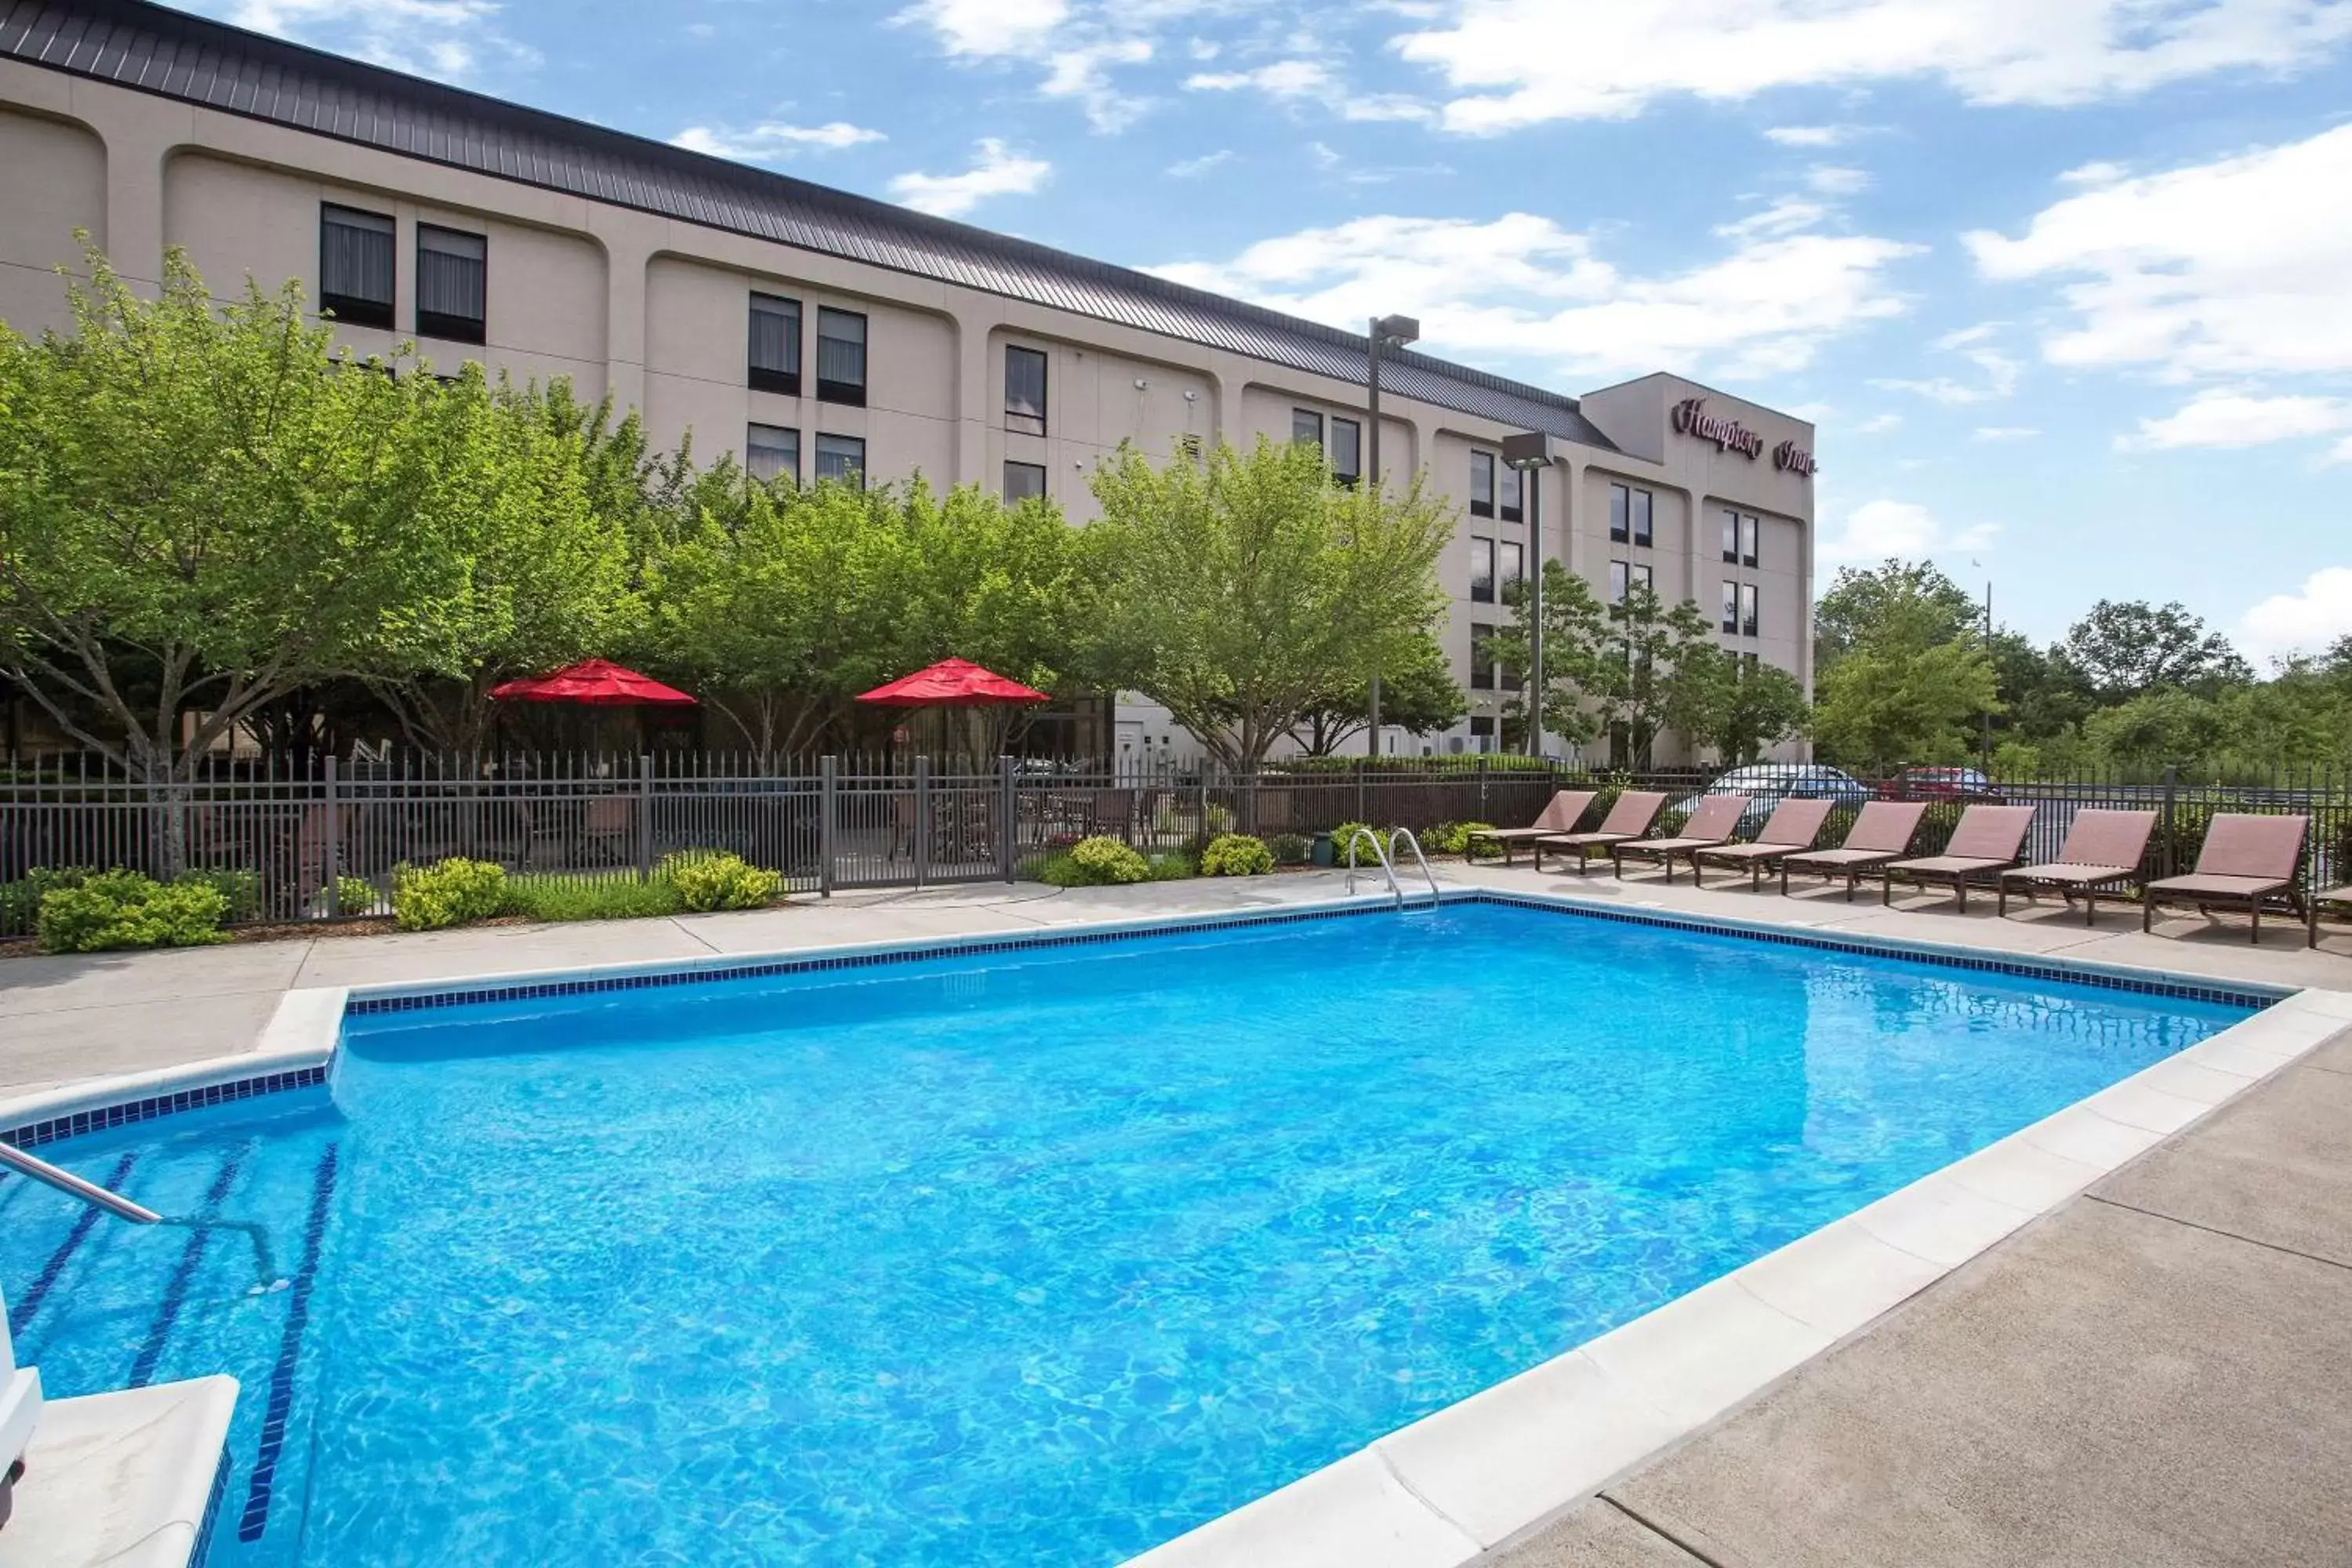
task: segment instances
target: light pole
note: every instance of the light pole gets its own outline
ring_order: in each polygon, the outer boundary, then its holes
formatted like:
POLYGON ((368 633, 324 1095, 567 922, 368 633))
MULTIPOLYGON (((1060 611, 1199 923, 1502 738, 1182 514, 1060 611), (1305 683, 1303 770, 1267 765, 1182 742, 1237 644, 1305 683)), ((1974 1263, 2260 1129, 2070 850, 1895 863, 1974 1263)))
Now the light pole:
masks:
MULTIPOLYGON (((1381 367, 1382 352, 1385 347, 1402 347, 1418 340, 1421 329, 1416 319, 1397 315, 1371 319, 1368 333, 1369 448, 1365 455, 1368 472, 1358 482, 1370 486, 1376 503, 1381 493, 1381 367)), ((1378 756, 1381 730, 1381 674, 1376 667, 1370 676, 1369 692, 1367 756, 1378 756)))
POLYGON ((1532 432, 1507 437, 1502 446, 1505 464, 1523 475, 1526 489, 1525 502, 1528 536, 1528 590, 1526 602, 1528 616, 1530 664, 1523 687, 1528 706, 1527 752, 1531 757, 1542 756, 1543 725, 1541 704, 1543 698, 1543 574, 1544 554, 1540 512, 1540 473, 1551 466, 1554 456, 1553 437, 1546 432, 1532 432))

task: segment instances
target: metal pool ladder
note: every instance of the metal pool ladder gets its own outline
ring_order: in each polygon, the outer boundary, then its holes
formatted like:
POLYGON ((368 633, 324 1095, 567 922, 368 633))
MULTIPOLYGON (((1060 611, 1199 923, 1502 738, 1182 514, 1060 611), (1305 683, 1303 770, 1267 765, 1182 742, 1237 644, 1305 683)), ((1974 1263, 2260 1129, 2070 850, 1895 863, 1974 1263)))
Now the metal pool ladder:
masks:
POLYGON ((1357 847, 1360 843, 1369 842, 1400 911, 1405 907, 1405 897, 1395 870, 1393 851, 1400 837, 1411 848, 1430 885, 1432 908, 1441 901, 1439 889, 1415 838, 1410 830, 1400 827, 1392 831, 1385 847, 1377 833, 1367 827, 1359 826, 1351 832, 1347 842, 1348 892, 1352 895, 1356 887, 1357 847))
POLYGON ((40 1160, 7 1143, 0 1142, 0 1164, 128 1222, 143 1225, 161 1224, 161 1216, 121 1195, 40 1160))
MULTIPOLYGON (((1442 902, 1442 893, 1415 835, 1410 829, 1400 826, 1391 830, 1388 846, 1388 859, 1392 868, 1397 863, 1396 846, 1400 838, 1410 848, 1419 868, 1429 885, 1432 909, 1437 908, 1442 902)), ((1400 908, 1402 904, 1402 897, 1400 890, 1400 908)))

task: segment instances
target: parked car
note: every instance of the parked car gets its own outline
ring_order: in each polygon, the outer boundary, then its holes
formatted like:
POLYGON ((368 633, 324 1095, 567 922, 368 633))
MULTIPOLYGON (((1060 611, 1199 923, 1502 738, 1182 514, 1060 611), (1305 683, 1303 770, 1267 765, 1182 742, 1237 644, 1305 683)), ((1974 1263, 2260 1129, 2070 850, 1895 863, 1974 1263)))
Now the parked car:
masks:
POLYGON ((1746 795, 1752 797, 1750 806, 1739 825, 1743 833, 1759 828, 1782 799, 1831 799, 1842 807, 1857 809, 1872 798, 1870 788, 1840 769, 1822 763, 1757 763, 1728 770, 1710 783, 1705 791, 1673 803, 1671 810, 1687 815, 1707 795, 1746 795))
POLYGON ((1984 773, 1975 768, 1957 766, 1917 766, 1903 770, 1879 786, 1878 798, 1898 801, 1925 802, 1954 801, 1973 804, 2002 805, 2004 799, 1984 773))

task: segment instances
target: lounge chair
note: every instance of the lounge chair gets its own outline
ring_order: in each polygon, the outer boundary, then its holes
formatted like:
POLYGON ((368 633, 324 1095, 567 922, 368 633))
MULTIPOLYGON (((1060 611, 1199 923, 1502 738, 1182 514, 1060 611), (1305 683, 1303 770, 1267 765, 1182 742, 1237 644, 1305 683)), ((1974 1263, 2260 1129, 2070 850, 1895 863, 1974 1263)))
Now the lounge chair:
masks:
POLYGON ((1541 857, 1546 848, 1574 852, 1580 876, 1585 873, 1590 851, 1638 838, 1647 832, 1664 805, 1666 796, 1663 792, 1626 791, 1620 794, 1597 830, 1548 834, 1532 839, 1537 870, 1542 870, 1541 857))
POLYGON ((2084 896, 2086 926, 2094 922, 2097 892, 2103 887, 2142 879, 2142 864, 2158 814, 2153 810, 2084 808, 2075 814, 2056 860, 2003 870, 1999 879, 1998 912, 2004 917, 2011 886, 2018 886, 2031 901, 2035 887, 2056 887, 2071 904, 2077 891, 2084 896))
POLYGON ((1813 846, 1836 803, 1829 799, 1788 799, 1779 804, 1753 843, 1726 844, 1694 851, 1690 856, 1696 882, 1702 886, 1701 874, 1704 865, 1711 863, 1751 869, 1751 891, 1760 889, 1762 876, 1771 864, 1813 846))
POLYGON ((1831 880, 1843 875, 1850 902, 1861 875, 1906 856, 1929 803, 1875 801, 1864 804, 1843 845, 1837 848, 1801 851, 1780 858, 1780 893, 1787 895, 1791 869, 1813 871, 1831 880))
POLYGON ((2013 868, 2020 860, 2023 841, 2037 807, 1979 805, 1966 807, 1945 851, 1936 856, 1891 861, 1880 868, 1883 903, 1891 903, 1893 881, 1899 874, 1919 886, 1946 885, 1954 889, 1958 911, 1965 912, 1969 879, 2013 868))
POLYGON ((2352 884, 2316 892, 2312 896, 2308 910, 2308 943, 2315 949, 2319 942, 2319 921, 2323 906, 2342 906, 2352 913, 2352 884))
POLYGON ((1480 839, 1499 844, 1504 850, 1506 867, 1511 865, 1511 850, 1515 843, 1571 833, 1597 795, 1597 792, 1560 790, 1544 806, 1532 826, 1522 828, 1496 828, 1477 830, 1469 835, 1469 849, 1474 853, 1480 839))
POLYGON ((1622 841, 1610 846, 1613 874, 1622 879, 1624 856, 1630 854, 1659 862, 1664 868, 1666 882, 1672 883, 1675 858, 1731 843, 1753 800, 1749 795, 1706 795, 1676 834, 1654 838, 1622 841))
POLYGON ((2245 908, 2252 922, 2251 941, 2259 943, 2261 905, 2266 900, 2284 895, 2292 904, 2301 903, 2294 890, 2309 823, 2307 815, 2216 814, 2211 819, 2193 872, 2147 883, 2143 889, 2143 931, 2151 930, 2156 906, 2165 902, 2194 904, 2202 913, 2215 905, 2245 908))

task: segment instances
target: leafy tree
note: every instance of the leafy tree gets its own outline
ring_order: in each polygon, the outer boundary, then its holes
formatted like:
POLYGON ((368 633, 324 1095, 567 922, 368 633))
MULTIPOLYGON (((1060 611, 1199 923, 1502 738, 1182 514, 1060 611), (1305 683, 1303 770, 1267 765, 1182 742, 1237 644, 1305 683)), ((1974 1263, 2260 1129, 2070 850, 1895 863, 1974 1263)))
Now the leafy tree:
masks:
POLYGON ((2216 700, 2173 686, 2155 688, 2092 715, 2084 726, 2085 740, 2098 752, 2116 763, 2143 766, 2179 765, 2209 757, 2223 750, 2230 737, 2230 718, 2216 700))
POLYGON ((1713 749, 1725 764, 1752 763, 1771 747, 1806 732, 1811 710, 1801 682, 1785 669, 1761 662, 1747 667, 1727 650, 1693 647, 1682 656, 1693 666, 1692 676, 1705 694, 1705 710, 1694 739, 1713 749))
POLYGON ((1843 567, 1817 604, 1815 616, 1816 669, 1826 670, 1840 657, 1871 638, 1890 615, 1902 615, 1908 631, 1927 646, 1955 641, 1979 626, 1983 614, 1977 600, 1928 561, 1911 563, 1891 558, 1874 569, 1843 567))
POLYGON ((1907 763, 1958 761, 1970 750, 1969 726, 1999 707, 1995 668, 1980 639, 1968 637, 1947 581, 1932 568, 1891 565, 1873 577, 1867 613, 1850 621, 1851 643, 1817 676, 1812 733, 1827 758, 1870 771, 1885 772, 1907 763))
MULTIPOLYGON (((1470 710, 1466 695, 1454 677, 1443 649, 1434 637, 1424 634, 1406 644, 1405 662, 1382 674, 1380 714, 1384 727, 1395 726, 1415 735, 1424 735, 1459 721, 1470 710)), ((1357 679, 1312 706, 1306 713, 1301 739, 1308 756, 1331 756, 1370 727, 1370 681, 1368 677, 1357 679)))
POLYGON ((1100 618, 1108 663, 1128 685, 1163 703, 1220 763, 1252 769, 1327 696, 1374 668, 1404 668, 1414 639, 1426 636, 1444 608, 1433 569, 1454 528, 1453 515, 1416 480, 1405 492, 1337 485, 1315 447, 1261 440, 1247 453, 1221 445, 1202 461, 1178 460, 1158 468, 1128 446, 1097 470, 1093 487, 1105 516, 1085 531, 1104 552, 1107 577, 1100 618))
POLYGON ((1636 586, 1608 610, 1608 643, 1595 662, 1592 695, 1600 720, 1622 762, 1637 768, 1650 767, 1656 737, 1671 730, 1694 742, 1705 737, 1717 698, 1720 648, 1714 639, 1715 625, 1688 599, 1670 607, 1648 586, 1636 586))
POLYGON ((338 674, 383 672, 429 642, 437 608, 464 595, 464 509, 477 500, 481 392, 342 365, 330 357, 331 329, 307 324, 299 283, 268 297, 249 282, 243 298, 218 309, 183 252, 168 255, 159 298, 135 295, 93 248, 86 284, 68 280, 76 332, 31 342, 0 328, 0 666, 77 741, 149 781, 187 777, 195 759, 268 705, 338 674))
POLYGON ((2096 696, 2085 676, 2057 650, 2042 650, 2020 634, 2004 630, 1995 633, 1990 647, 2001 713, 1995 729, 2001 738, 2038 746, 2074 731, 2096 706, 2096 696))
MULTIPOLYGON (((1577 748, 1591 742, 1601 734, 1601 718, 1597 706, 1603 649, 1611 645, 1608 614, 1587 582, 1555 559, 1544 562, 1543 677, 1532 686, 1541 693, 1541 710, 1546 733, 1577 748)), ((1501 602, 1510 616, 1477 650, 1500 671, 1525 672, 1531 668, 1528 584, 1521 579, 1504 584, 1501 602)), ((1528 703, 1526 684, 1505 707, 1505 730, 1524 735, 1528 703)))
POLYGON ((2158 608, 2141 601, 2117 602, 2102 599, 2070 630, 2060 649, 2066 660, 2083 671, 2101 702, 2114 704, 2166 686, 2189 687, 2210 697, 2221 687, 2251 681, 2253 673, 2221 634, 2207 631, 2205 623, 2177 601, 2158 608))

